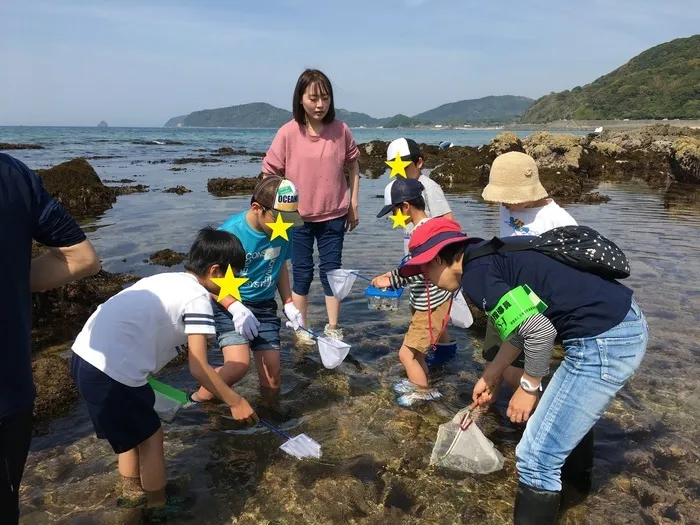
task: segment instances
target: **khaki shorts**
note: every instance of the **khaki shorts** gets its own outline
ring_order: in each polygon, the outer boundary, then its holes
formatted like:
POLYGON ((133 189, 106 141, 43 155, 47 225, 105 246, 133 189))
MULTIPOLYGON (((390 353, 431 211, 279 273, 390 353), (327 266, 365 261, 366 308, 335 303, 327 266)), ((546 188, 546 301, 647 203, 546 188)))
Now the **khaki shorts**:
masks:
MULTIPOLYGON (((431 335, 428 322, 428 312, 415 310, 412 317, 409 327, 404 339, 403 344, 412 350, 427 354, 432 345, 431 339, 431 335)), ((432 338, 436 343, 439 339, 441 330, 449 313, 450 302, 449 300, 431 311, 432 338)))

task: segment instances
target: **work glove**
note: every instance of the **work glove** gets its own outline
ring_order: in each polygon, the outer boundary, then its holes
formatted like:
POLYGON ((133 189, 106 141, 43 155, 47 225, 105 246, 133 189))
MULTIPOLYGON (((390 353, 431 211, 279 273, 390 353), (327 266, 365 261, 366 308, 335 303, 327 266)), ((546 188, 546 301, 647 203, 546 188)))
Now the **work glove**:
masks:
POLYGON ((304 327, 304 320, 302 314, 294 304, 294 303, 290 301, 285 304, 283 309, 286 316, 290 321, 292 326, 295 330, 301 326, 304 327))
POLYGON ((229 313, 231 313, 233 322, 237 333, 249 340, 253 340, 258 334, 258 328, 260 324, 251 311, 240 301, 234 301, 228 308, 229 313))

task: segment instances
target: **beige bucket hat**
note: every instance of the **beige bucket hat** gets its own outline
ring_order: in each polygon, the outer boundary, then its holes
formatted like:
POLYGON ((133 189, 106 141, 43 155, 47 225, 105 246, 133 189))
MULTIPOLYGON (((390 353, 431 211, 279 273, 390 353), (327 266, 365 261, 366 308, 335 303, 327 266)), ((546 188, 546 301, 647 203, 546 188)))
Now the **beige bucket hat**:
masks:
POLYGON ((497 157, 492 164, 489 176, 489 182, 482 192, 482 196, 485 201, 509 204, 518 204, 526 202, 535 201, 548 197, 548 193, 539 181, 538 169, 534 159, 529 155, 518 152, 508 152, 497 157))

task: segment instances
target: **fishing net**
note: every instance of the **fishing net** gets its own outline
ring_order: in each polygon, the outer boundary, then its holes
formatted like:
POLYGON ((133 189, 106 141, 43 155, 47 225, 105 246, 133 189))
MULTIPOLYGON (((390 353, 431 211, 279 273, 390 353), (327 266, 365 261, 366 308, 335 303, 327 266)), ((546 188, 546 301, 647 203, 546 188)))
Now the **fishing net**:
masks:
POLYGON ((317 337, 317 341, 320 355, 324 367, 331 369, 340 365, 348 354, 351 347, 350 345, 339 340, 326 337, 317 337))
POLYGON ((335 298, 341 301, 348 296, 356 279, 358 277, 354 270, 342 269, 336 269, 327 272, 327 278, 333 294, 335 298))
POLYGON ((496 449, 491 441, 484 436, 475 423, 471 416, 471 409, 467 408, 457 413, 451 421, 439 426, 437 439, 430 458, 430 464, 458 471, 479 474, 488 474, 499 470, 503 467, 504 459, 501 453, 496 449))

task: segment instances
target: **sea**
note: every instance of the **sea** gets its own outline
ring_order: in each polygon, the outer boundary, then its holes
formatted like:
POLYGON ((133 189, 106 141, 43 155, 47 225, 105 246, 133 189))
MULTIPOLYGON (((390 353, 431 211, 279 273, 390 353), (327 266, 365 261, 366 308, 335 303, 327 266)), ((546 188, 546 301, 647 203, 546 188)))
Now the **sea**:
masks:
MULTIPOLYGON (((443 400, 407 409, 398 406, 391 386, 404 376, 397 354, 411 314, 404 300, 399 311, 370 311, 360 279, 342 305, 341 322, 352 351, 338 369, 324 369, 316 348, 297 348, 288 329, 282 329, 282 406, 270 417, 290 435, 305 433, 323 445, 321 460, 296 460, 279 449, 285 440, 261 427, 241 430, 235 427, 225 406, 184 407, 172 423, 165 424, 165 447, 170 491, 176 496, 169 523, 245 524, 362 523, 373 524, 454 523, 509 524, 517 482, 514 451, 523 429, 505 417, 510 392, 503 390, 494 408, 479 419, 478 426, 505 458, 504 469, 490 475, 462 474, 428 465, 439 427, 470 402, 471 389, 483 369, 480 337, 467 330, 449 329, 459 348, 456 356, 431 372, 431 380, 443 393, 443 400)), ((601 183, 597 190, 611 198, 606 204, 565 206, 579 223, 589 225, 617 243, 630 258, 632 275, 623 283, 631 287, 650 324, 650 343, 642 368, 620 393, 596 427, 594 493, 562 510, 562 523, 621 524, 698 523, 700 493, 700 265, 700 199, 696 188, 689 187, 674 195, 636 183, 619 184, 601 183)), ((46 149, 8 151, 34 169, 46 168, 76 157, 85 157, 107 185, 145 184, 147 192, 120 196, 110 210, 81 224, 100 255, 104 270, 145 276, 167 271, 182 271, 181 265, 167 268, 149 262, 150 254, 164 248, 186 253, 199 227, 218 224, 247 208, 250 197, 215 197, 206 191, 209 178, 256 176, 261 168, 260 157, 245 155, 222 157, 222 163, 174 165, 174 159, 206 156, 221 147, 264 153, 275 135, 275 129, 0 127, 0 142, 41 144, 46 149), (162 191, 179 184, 193 191, 182 196, 162 191)), ((138 510, 118 507, 116 456, 93 432, 84 405, 78 401, 71 413, 53 422, 47 432, 34 438, 21 491, 22 524, 139 523, 138 510)), ((342 265, 369 277, 386 272, 400 263, 403 247, 402 232, 377 215, 389 173, 377 179, 360 179, 360 226, 346 236, 342 265)), ((427 144, 483 145, 501 130, 416 130, 352 129, 357 144, 406 136, 427 144)), ((478 193, 446 193, 447 199, 467 234, 484 237, 498 234, 498 208, 484 203, 478 193)), ((158 378, 185 391, 198 387, 184 364, 166 368, 158 378)), ((323 295, 317 275, 311 288, 309 321, 313 329, 324 328, 323 295)), ((252 368, 236 389, 258 407, 258 376, 252 368)), ((210 358, 215 365, 223 362, 219 350, 211 349, 210 358)))

